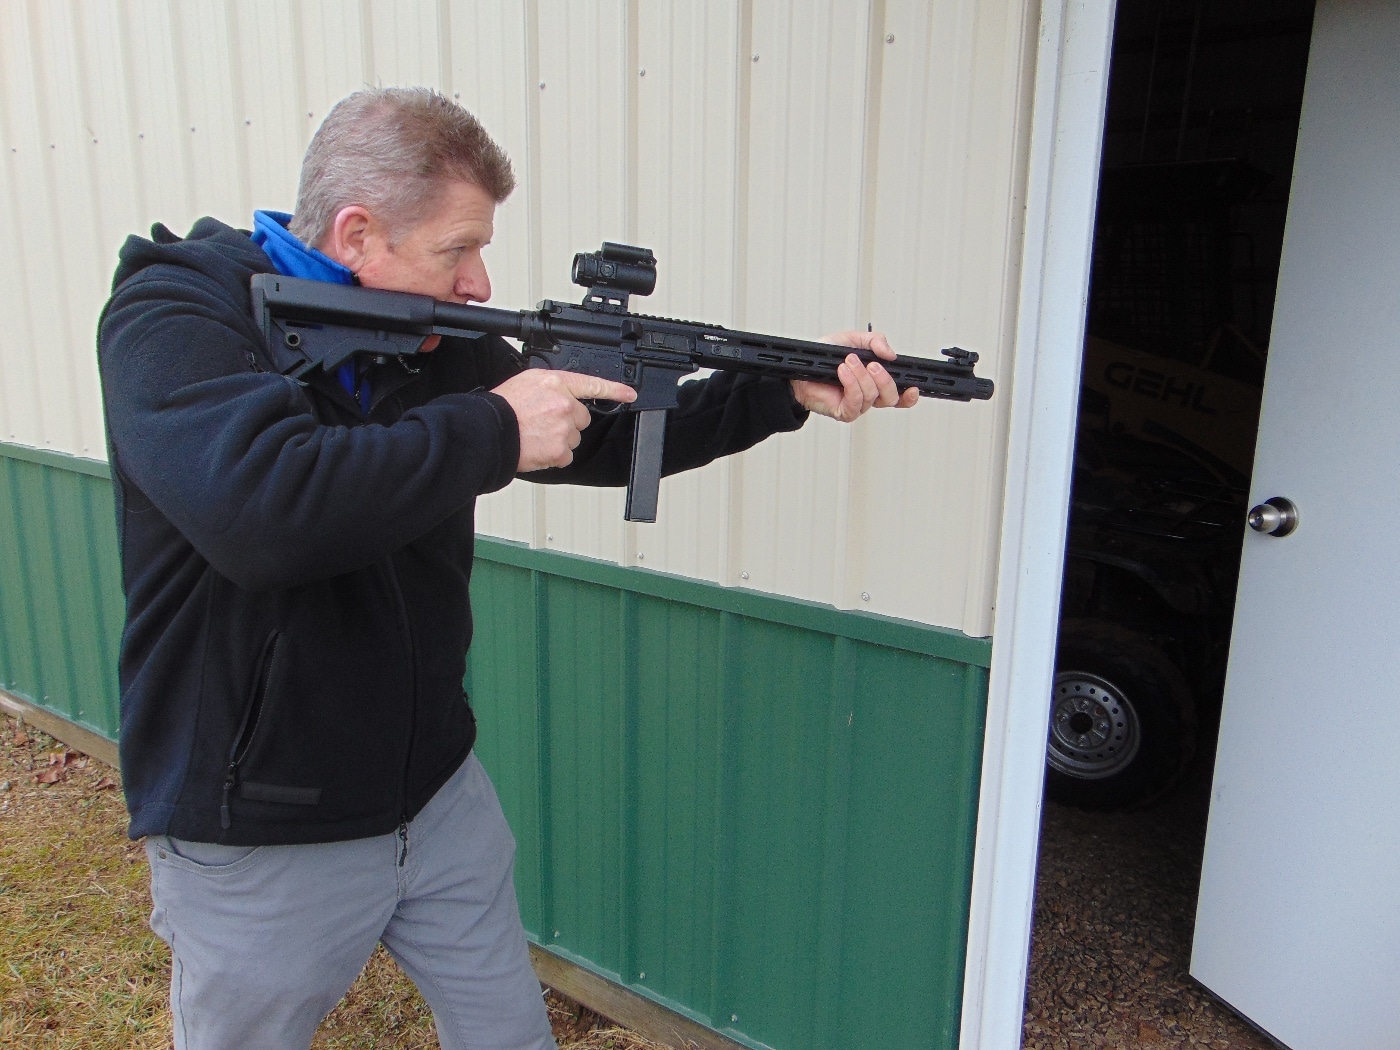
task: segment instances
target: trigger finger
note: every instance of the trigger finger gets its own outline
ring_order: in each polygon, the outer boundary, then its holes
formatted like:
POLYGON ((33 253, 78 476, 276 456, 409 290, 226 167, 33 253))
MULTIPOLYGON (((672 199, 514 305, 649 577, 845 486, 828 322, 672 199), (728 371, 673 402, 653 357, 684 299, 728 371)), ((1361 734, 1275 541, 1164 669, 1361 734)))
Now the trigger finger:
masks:
POLYGON ((600 379, 596 379, 598 392, 590 395, 593 399, 618 403, 629 403, 635 400, 637 395, 635 389, 624 383, 600 379))

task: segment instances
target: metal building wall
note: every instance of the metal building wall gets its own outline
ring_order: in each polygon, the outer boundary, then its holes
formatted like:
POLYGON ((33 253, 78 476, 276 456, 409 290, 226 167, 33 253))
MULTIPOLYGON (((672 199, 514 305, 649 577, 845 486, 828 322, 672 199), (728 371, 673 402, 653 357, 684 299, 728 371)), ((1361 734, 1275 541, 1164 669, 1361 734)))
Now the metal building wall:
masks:
MULTIPOLYGON (((333 101, 363 84, 432 84, 474 109, 516 160, 522 187, 500 212, 491 255, 497 306, 576 296, 567 279, 571 254, 611 238, 651 246, 660 258, 660 282, 645 311, 807 337, 873 322, 901 351, 929 356, 954 343, 982 353, 980 372, 1005 383, 1014 313, 1034 5, 1028 0, 874 0, 806 4, 791 0, 643 4, 642 0, 302 0, 82 0, 0 4, 0 225, 8 236, 0 267, 0 441, 99 459, 104 453, 92 334, 121 239, 160 220, 181 233, 201 213, 247 226, 253 207, 292 208, 300 152, 333 101)), ((663 485, 660 525, 623 524, 621 493, 540 488, 520 483, 482 502, 482 531, 542 547, 989 635, 1007 400, 983 405, 932 404, 846 428, 820 420, 743 455, 663 485)))

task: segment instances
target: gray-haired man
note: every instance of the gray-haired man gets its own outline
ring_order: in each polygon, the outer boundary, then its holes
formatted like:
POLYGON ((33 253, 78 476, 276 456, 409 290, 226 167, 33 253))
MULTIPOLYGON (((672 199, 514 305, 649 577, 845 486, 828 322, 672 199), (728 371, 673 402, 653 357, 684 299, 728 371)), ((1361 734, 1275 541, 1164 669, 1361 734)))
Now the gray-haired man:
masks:
MULTIPOLYGON (((583 399, 633 400, 631 388, 586 376, 526 368, 502 339, 444 340, 415 364, 351 365, 295 383, 249 317, 249 277, 263 271, 414 292, 457 302, 486 301, 491 287, 481 252, 492 239, 494 211, 515 186, 508 159, 466 111, 428 89, 386 89, 352 94, 329 114, 306 154, 295 217, 259 212, 250 235, 205 218, 183 239, 158 226, 150 239, 128 239, 99 328, 99 350, 129 613, 121 651, 121 750, 132 837, 147 837, 156 931, 170 946, 176 1047, 302 1048, 382 941, 431 1004, 443 1047, 546 1048, 554 1045, 528 956, 512 885, 514 844, 489 781, 472 753, 476 725, 461 688, 472 626, 469 592, 475 498, 533 471, 540 480, 623 485, 631 418, 591 419, 583 399)), ((810 410, 850 421, 874 406, 910 405, 881 367, 849 357, 838 386, 722 374, 685 386, 669 424, 664 472, 690 469, 802 424, 810 410)), ((882 336, 851 332, 832 338, 893 356, 882 336)))

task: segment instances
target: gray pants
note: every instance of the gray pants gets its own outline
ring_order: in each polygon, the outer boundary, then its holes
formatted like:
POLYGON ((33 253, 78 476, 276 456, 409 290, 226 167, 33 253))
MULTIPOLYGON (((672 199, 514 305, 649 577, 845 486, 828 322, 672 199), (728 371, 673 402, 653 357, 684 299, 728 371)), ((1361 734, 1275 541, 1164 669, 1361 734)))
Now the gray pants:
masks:
POLYGON ((444 1050, 556 1050, 539 986, 530 964, 512 881, 515 845, 488 777, 473 754, 409 826, 406 857, 398 834, 334 843, 286 846, 230 847, 154 837, 146 842, 154 904, 150 925, 172 951, 171 999, 176 1050, 222 1050, 234 1048, 306 1050, 323 1018, 341 999, 381 940, 430 1004, 444 1050))

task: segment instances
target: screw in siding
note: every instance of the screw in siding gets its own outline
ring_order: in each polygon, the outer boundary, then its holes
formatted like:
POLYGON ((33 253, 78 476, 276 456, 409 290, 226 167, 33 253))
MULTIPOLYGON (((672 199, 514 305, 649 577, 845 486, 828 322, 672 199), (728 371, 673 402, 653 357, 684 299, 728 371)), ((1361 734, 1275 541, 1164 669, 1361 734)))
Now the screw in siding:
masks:
POLYGON ((647 72, 645 68, 639 69, 639 77, 645 77, 647 72))
POLYGON ((757 53, 752 56, 752 60, 755 64, 759 61, 760 57, 757 53))
POLYGON ((862 592, 860 596, 862 601, 869 602, 871 598, 869 592, 862 592))
POLYGON ((740 578, 747 581, 750 577, 749 571, 745 570, 740 572, 740 578))
POLYGON ((644 552, 637 552, 637 560, 639 561, 644 560, 644 552))
POLYGON ((893 44, 895 41, 895 37, 893 33, 887 35, 885 39, 887 44, 893 44))

